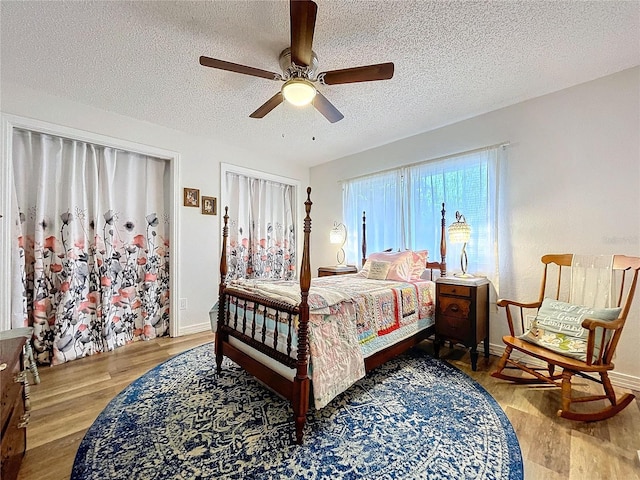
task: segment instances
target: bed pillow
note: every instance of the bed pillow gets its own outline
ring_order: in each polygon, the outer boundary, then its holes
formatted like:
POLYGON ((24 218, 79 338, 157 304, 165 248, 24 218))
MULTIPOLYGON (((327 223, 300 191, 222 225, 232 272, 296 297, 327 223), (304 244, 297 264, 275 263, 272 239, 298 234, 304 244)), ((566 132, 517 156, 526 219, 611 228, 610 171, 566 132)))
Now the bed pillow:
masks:
POLYGON ((374 253, 369 256, 361 271, 361 275, 369 279, 368 274, 373 261, 382 261, 391 263, 386 279, 388 280, 405 281, 409 281, 411 277, 413 262, 413 257, 411 251, 405 251, 401 252, 384 252, 374 253))
POLYGON ((368 271, 367 278, 371 279, 380 280, 385 280, 391 266, 391 262, 381 261, 372 261, 370 267, 368 271))
POLYGON ((426 268, 426 264, 428 256, 428 250, 420 250, 418 251, 412 251, 412 256, 413 258, 412 263, 411 280, 417 280, 421 278, 426 268))
MULTIPOLYGON (((582 327, 582 321, 588 318, 606 321, 613 321, 618 318, 621 308, 595 308, 567 303, 553 299, 545 298, 529 330, 519 338, 528 342, 539 345, 562 355, 586 361, 588 330, 582 327)), ((602 329, 597 329, 596 334, 596 339, 594 351, 594 358, 598 357, 602 329)))

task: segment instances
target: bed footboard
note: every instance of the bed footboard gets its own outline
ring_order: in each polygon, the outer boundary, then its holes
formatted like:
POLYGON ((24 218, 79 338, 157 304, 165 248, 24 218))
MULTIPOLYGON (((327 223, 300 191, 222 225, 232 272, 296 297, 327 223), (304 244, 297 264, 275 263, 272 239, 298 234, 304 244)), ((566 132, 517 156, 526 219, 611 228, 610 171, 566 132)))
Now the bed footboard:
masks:
POLYGON ((227 267, 228 207, 225 208, 222 249, 220 267, 220 278, 217 328, 215 344, 216 364, 217 373, 221 374, 222 359, 226 355, 250 373, 290 401, 294 413, 296 440, 298 444, 302 443, 304 425, 309 407, 310 394, 308 336, 309 307, 307 303, 311 280, 310 258, 309 253, 311 223, 310 212, 312 203, 310 199, 311 188, 309 186, 305 203, 306 215, 304 221, 304 241, 300 277, 301 301, 299 305, 292 305, 226 286, 227 267), (285 366, 296 371, 292 380, 280 375, 229 343, 230 337, 234 338, 285 366), (277 325, 287 324, 284 346, 279 338, 277 325), (274 323, 273 333, 268 331, 267 319, 270 315, 274 323), (297 344, 293 341, 294 329, 297 329, 297 344))
POLYGON ((293 350, 292 341, 294 337, 295 322, 299 316, 299 308, 290 304, 279 302, 232 288, 226 288, 224 293, 225 302, 223 324, 218 326, 220 330, 290 368, 296 368, 296 359, 292 356, 293 350), (274 324, 285 324, 287 329, 285 345, 279 344, 281 336, 276 328, 269 332, 264 318, 273 318, 274 324))

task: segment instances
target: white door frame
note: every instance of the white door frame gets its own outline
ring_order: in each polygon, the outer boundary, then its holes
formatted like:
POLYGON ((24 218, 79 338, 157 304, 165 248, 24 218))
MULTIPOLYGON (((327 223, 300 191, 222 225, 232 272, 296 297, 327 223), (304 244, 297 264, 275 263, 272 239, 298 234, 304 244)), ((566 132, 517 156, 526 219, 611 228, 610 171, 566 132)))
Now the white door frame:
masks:
POLYGON ((9 114, 2 114, 0 119, 2 126, 2 150, 0 154, 0 216, 0 265, 4 266, 0 271, 0 331, 11 329, 11 268, 7 267, 11 265, 11 213, 12 145, 14 127, 124 150, 140 154, 156 157, 170 162, 170 280, 170 313, 169 332, 170 336, 177 336, 179 332, 178 317, 177 319, 179 293, 178 288, 178 256, 179 198, 179 166, 180 154, 176 152, 82 130, 9 114))

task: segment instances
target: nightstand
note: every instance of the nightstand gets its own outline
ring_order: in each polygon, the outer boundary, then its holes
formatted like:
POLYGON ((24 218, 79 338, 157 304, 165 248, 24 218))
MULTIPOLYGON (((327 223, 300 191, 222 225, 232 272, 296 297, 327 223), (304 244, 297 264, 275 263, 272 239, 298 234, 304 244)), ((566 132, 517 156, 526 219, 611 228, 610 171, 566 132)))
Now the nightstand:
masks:
POLYGON ((349 274, 353 273, 357 273, 357 268, 353 265, 341 265, 337 266, 327 266, 318 268, 318 277, 337 275, 349 274))
POLYGON ((446 340, 464 345, 470 349, 472 370, 476 371, 478 358, 477 345, 482 341, 484 345, 484 357, 489 358, 489 281, 485 278, 443 277, 436 280, 436 308, 434 352, 437 358, 439 353, 439 348, 446 340))

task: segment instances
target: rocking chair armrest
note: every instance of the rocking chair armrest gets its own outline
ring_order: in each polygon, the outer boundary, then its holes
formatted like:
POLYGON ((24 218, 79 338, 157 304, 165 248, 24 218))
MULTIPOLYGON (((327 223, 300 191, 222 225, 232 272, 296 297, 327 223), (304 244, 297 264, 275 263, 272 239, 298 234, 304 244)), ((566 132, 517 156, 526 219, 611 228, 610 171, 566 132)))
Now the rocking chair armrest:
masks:
POLYGON ((523 313, 524 309, 530 309, 539 308, 541 304, 541 301, 527 303, 519 302, 513 300, 503 299, 498 299, 497 305, 505 308, 508 325, 511 336, 516 336, 514 325, 514 320, 510 306, 519 309, 519 315, 515 318, 520 320, 520 325, 519 330, 525 331, 523 313))
POLYGON ((618 318, 614 321, 606 321, 588 318, 583 320, 582 327, 588 330, 593 331, 598 327, 611 330, 616 330, 623 325, 623 319, 618 318))
POLYGON ((610 362, 617 343, 617 336, 620 333, 614 333, 608 336, 603 334, 600 341, 600 347, 598 351, 595 350, 596 344, 596 328, 601 328, 616 331, 622 328, 625 319, 619 318, 614 321, 607 321, 592 319, 586 319, 581 323, 582 327, 588 330, 586 358, 587 365, 598 365, 610 362))
POLYGON ((527 303, 518 302, 513 300, 505 299, 498 299, 497 304, 498 306, 503 307, 512 306, 522 308, 539 308, 542 302, 539 301, 527 303))

